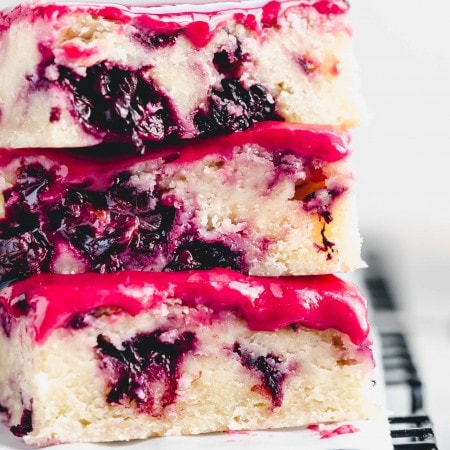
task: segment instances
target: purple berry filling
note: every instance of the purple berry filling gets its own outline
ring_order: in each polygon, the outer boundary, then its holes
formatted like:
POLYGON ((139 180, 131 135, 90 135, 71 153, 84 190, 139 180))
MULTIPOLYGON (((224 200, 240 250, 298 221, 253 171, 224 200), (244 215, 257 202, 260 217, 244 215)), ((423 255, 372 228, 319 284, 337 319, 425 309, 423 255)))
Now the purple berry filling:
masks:
POLYGON ((0 304, 0 325, 3 332, 6 337, 9 338, 11 334, 11 317, 7 310, 6 309, 3 304, 0 304))
POLYGON ((89 326, 89 321, 87 320, 88 314, 84 314, 80 313, 73 316, 70 320, 66 326, 67 326, 67 328, 78 330, 86 328, 89 326))
POLYGON ((222 243, 206 243, 196 239, 181 245, 177 250, 171 262, 166 266, 165 271, 172 271, 194 270, 203 269, 212 269, 216 267, 223 267, 230 268, 234 270, 239 270, 245 265, 242 257, 238 252, 234 252, 222 243))
POLYGON ((120 348, 115 347, 106 336, 99 335, 97 339, 97 354, 100 359, 102 368, 110 378, 109 383, 110 390, 106 399, 108 403, 127 405, 134 404, 140 412, 158 417, 163 413, 164 408, 176 401, 178 384, 181 373, 181 368, 184 358, 195 350, 197 345, 197 338, 193 332, 187 331, 180 333, 174 338, 171 331, 168 338, 162 329, 153 332, 138 334, 131 339, 122 343, 120 348))
POLYGON ((211 135, 226 132, 232 132, 244 130, 259 122, 273 120, 280 120, 275 111, 275 99, 268 93, 264 87, 258 84, 254 84, 247 88, 238 80, 234 78, 226 78, 221 81, 221 89, 213 88, 209 95, 208 105, 206 110, 201 109, 196 114, 194 120, 195 124, 202 134, 211 135))
MULTIPOLYGON (((31 89, 48 89, 51 85, 56 84, 67 90, 72 96, 73 108, 72 114, 81 124, 86 132, 100 138, 106 142, 119 142, 132 143, 139 153, 144 153, 148 144, 164 141, 174 141, 184 137, 185 126, 176 112, 176 106, 160 87, 151 78, 148 73, 151 67, 141 67, 137 70, 104 61, 87 68, 86 74, 82 76, 66 66, 56 65, 53 51, 44 44, 40 44, 41 61, 38 65, 36 73, 27 76, 31 89)), ((258 122, 272 120, 282 120, 275 112, 275 100, 260 83, 245 86, 239 81, 242 63, 247 58, 238 42, 234 51, 227 49, 219 50, 214 54, 212 63, 223 76, 220 89, 211 87, 205 107, 198 110, 194 118, 197 136, 216 134, 223 134, 246 129, 258 122)), ((174 45, 181 30, 176 30, 172 33, 140 33, 134 36, 137 41, 147 47, 156 48, 174 45)), ((57 106, 51 109, 49 120, 53 122, 60 120, 61 111, 57 106)))
POLYGON ((137 270, 152 267, 156 260, 163 258, 167 263, 165 270, 209 269, 215 267, 226 267, 246 272, 246 265, 240 252, 233 251, 222 242, 205 242, 199 239, 195 230, 191 230, 171 239, 171 232, 178 219, 178 210, 173 206, 164 204, 161 198, 162 192, 157 185, 152 192, 139 190, 130 183, 130 173, 124 172, 114 176, 109 185, 104 191, 94 191, 87 188, 90 180, 86 180, 86 187, 70 185, 57 175, 54 169, 45 170, 39 163, 20 168, 15 184, 4 192, 5 204, 5 218, 0 220, 0 282, 23 278, 35 273, 53 271, 52 263, 59 255, 57 249, 63 242, 76 259, 82 262, 85 271, 105 273, 120 270, 137 270))
MULTIPOLYGON (((145 151, 145 143, 179 138, 179 122, 169 98, 156 86, 147 74, 149 67, 143 67, 138 70, 130 70, 129 68, 104 62, 99 63, 86 69, 86 73, 83 77, 67 67, 55 64, 55 58, 52 50, 43 44, 39 44, 41 59, 35 74, 27 76, 31 89, 47 89, 53 84, 58 84, 72 94, 74 117, 79 120, 85 131, 96 136, 104 136, 103 141, 132 143, 141 154, 145 151)), ((172 45, 177 34, 172 35, 140 35, 139 39, 147 45, 158 46, 172 45)), ((59 120, 62 111, 57 107, 53 107, 49 119, 52 122, 59 120)))
POLYGON ((49 247, 46 241, 38 231, 28 232, 23 233, 10 237, 2 229, 0 241, 0 280, 5 281, 17 278, 24 278, 34 273, 42 271, 48 266, 49 247))
POLYGON ((18 437, 22 437, 32 432, 33 431, 32 418, 32 411, 28 409, 25 409, 22 414, 21 420, 19 424, 11 427, 10 429, 13 434, 18 437))
POLYGON ((109 316, 122 311, 120 308, 114 307, 100 307, 95 309, 88 312, 74 314, 68 321, 65 326, 66 328, 73 329, 77 330, 86 328, 92 325, 93 321, 103 316, 109 316))
POLYGON ((20 313, 20 315, 26 316, 30 311, 32 307, 28 301, 27 298, 25 294, 21 294, 19 297, 15 298, 11 305, 16 311, 20 313))
POLYGON ((7 310, 3 304, 0 304, 0 326, 3 331, 4 335, 9 338, 11 335, 12 323, 15 317, 28 315, 33 306, 29 303, 25 294, 21 294, 12 301, 11 301, 10 305, 13 311, 13 313, 7 310))
POLYGON ((233 352, 239 356, 241 364, 249 370, 256 374, 262 384, 261 389, 272 398, 272 407, 281 407, 283 400, 283 384, 288 374, 284 368, 284 361, 279 357, 270 353, 264 356, 256 356, 253 352, 243 349, 242 348, 241 344, 236 342, 233 347, 233 352))
POLYGON ((244 61, 248 60, 248 56, 244 54, 242 50, 241 44, 238 40, 235 50, 231 51, 228 49, 219 50, 214 54, 213 61, 215 68, 222 74, 228 77, 236 78, 240 78, 242 70, 242 65, 244 61))
POLYGON ((83 78, 66 68, 60 67, 60 83, 73 92, 74 112, 81 120, 86 130, 94 134, 101 133, 106 133, 105 140, 132 142, 139 151, 143 152, 145 143, 166 140, 179 137, 178 120, 168 97, 157 88, 147 74, 148 68, 144 67, 137 71, 134 71, 104 62, 88 68, 83 78))
POLYGON ((317 244, 315 243, 314 245, 316 249, 327 254, 327 260, 331 260, 335 251, 334 246, 335 248, 335 243, 331 241, 327 238, 325 234, 326 228, 325 224, 324 224, 321 229, 321 233, 322 245, 317 244))
POLYGON ((333 218, 329 210, 329 208, 333 201, 345 192, 347 190, 344 188, 335 188, 333 189, 327 189, 326 192, 328 199, 325 205, 322 199, 318 195, 318 191, 313 192, 307 195, 304 200, 303 204, 303 208, 308 212, 314 212, 321 216, 327 225, 332 222, 333 218))
POLYGON ((156 209, 153 205, 157 199, 152 198, 145 207, 139 204, 140 198, 133 198, 133 193, 127 193, 128 198, 122 198, 117 196, 115 191, 116 185, 123 176, 115 180, 111 192, 96 192, 80 190, 68 191, 68 195, 63 200, 63 207, 57 212, 63 216, 59 226, 61 233, 71 244, 82 252, 91 262, 92 270, 99 272, 109 272, 121 269, 122 265, 120 260, 114 257, 128 250, 151 254, 159 243, 167 243, 168 232, 173 223, 174 215, 174 210, 158 204, 156 209), (102 220, 109 223, 105 226, 101 225, 102 220))
POLYGON ((48 188, 51 176, 39 165, 31 165, 24 169, 18 174, 15 186, 4 192, 6 218, 0 221, 0 280, 5 281, 17 278, 23 278, 48 267, 49 259, 51 253, 49 242, 40 229, 39 219, 35 212, 40 209, 37 205, 39 192, 48 188))
POLYGON ((173 46, 181 32, 181 29, 177 30, 172 33, 160 33, 146 29, 142 29, 134 35, 136 41, 145 46, 151 49, 161 48, 173 46))
MULTIPOLYGON (((61 176, 59 167, 56 163, 46 168, 39 162, 23 163, 17 171, 15 184, 4 191, 5 217, 0 220, 0 283, 24 278, 34 273, 59 271, 55 265, 63 253, 69 253, 72 261, 76 261, 76 271, 107 273, 122 270, 160 270, 171 271, 209 269, 216 267, 230 268, 245 273, 249 270, 244 255, 234 245, 227 234, 220 239, 205 241, 187 217, 193 212, 184 210, 182 202, 173 200, 158 183, 150 190, 140 190, 131 183, 131 173, 126 171, 113 173, 102 189, 90 189, 95 180, 87 178, 75 184, 68 176, 61 176)), ((325 226, 332 221, 331 208, 335 199, 345 192, 345 187, 327 188, 324 175, 318 165, 312 161, 303 160, 290 150, 281 150, 273 153, 274 176, 269 189, 286 176, 295 180, 299 170, 306 171, 306 180, 300 181, 293 199, 301 202, 302 208, 309 213, 318 214, 324 225, 321 244, 315 245, 318 251, 326 252, 329 260, 333 257, 334 245, 325 235, 325 226)), ((167 156, 168 161, 178 157, 175 152, 167 156)))
POLYGON ((327 260, 331 260, 336 251, 334 242, 330 241, 325 234, 327 225, 333 221, 333 217, 330 211, 330 208, 335 199, 344 193, 346 189, 342 187, 338 188, 327 189, 324 187, 308 194, 306 196, 303 200, 303 207, 305 211, 318 214, 323 224, 321 230, 322 245, 315 243, 314 246, 318 251, 326 253, 327 260))
POLYGON ((57 107, 53 107, 50 112, 50 116, 49 118, 50 122, 56 122, 60 120, 62 111, 61 112, 61 108, 57 107))

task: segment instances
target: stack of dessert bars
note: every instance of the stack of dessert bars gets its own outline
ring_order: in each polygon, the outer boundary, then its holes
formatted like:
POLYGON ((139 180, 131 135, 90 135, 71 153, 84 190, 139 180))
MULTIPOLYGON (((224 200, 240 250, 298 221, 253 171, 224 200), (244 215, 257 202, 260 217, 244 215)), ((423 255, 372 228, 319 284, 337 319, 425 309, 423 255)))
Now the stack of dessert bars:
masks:
POLYGON ((33 445, 139 439, 154 436, 287 427, 369 418, 375 408, 369 398, 373 364, 365 300, 356 287, 333 275, 362 267, 355 207, 354 181, 349 158, 349 129, 358 123, 359 107, 348 19, 349 4, 344 0, 296 0, 164 6, 138 6, 37 0, 0 13, 0 362, 0 410, 11 432, 33 445))

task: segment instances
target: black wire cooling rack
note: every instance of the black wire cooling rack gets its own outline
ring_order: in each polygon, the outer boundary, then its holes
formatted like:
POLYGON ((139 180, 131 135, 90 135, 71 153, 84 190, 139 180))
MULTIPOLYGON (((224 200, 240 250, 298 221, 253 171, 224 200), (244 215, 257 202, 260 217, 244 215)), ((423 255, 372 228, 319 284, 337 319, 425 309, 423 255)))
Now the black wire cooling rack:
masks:
MULTIPOLYGON (((388 396, 391 388, 402 386, 407 388, 409 399, 409 408, 410 414, 395 416, 389 418, 391 434, 395 450, 438 450, 437 445, 430 418, 423 413, 424 407, 422 388, 422 384, 408 346, 407 340, 404 335, 399 324, 394 331, 381 331, 382 357, 388 396)), ((367 270, 364 276, 364 283, 369 295, 370 304, 375 316, 392 316, 396 314, 397 307, 387 277, 381 272, 381 265, 376 255, 370 254, 366 259, 369 263, 370 270, 367 270)))

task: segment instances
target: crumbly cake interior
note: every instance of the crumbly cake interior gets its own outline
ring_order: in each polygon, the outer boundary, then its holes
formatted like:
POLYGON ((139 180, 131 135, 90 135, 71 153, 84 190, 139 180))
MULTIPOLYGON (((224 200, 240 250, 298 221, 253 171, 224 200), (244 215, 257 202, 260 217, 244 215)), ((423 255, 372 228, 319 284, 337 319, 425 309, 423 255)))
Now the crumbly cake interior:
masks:
POLYGON ((359 121, 360 109, 346 10, 335 8, 333 15, 295 2, 273 3, 258 9, 224 11, 208 15, 161 16, 132 13, 119 7, 114 14, 90 7, 54 8, 49 12, 35 12, 31 25, 27 14, 18 12, 11 24, 7 16, 3 20, 7 25, 0 36, 4 50, 1 55, 0 92, 1 105, 0 144, 5 147, 74 147, 89 146, 106 140, 132 142, 141 151, 156 142, 227 133, 245 129, 258 122, 270 120, 333 125, 342 128, 354 126, 359 121))
POLYGON ((126 441, 157 436, 304 426, 316 423, 370 418, 374 414, 371 343, 365 301, 358 289, 329 274, 362 268, 347 129, 358 125, 362 111, 352 50, 347 1, 286 0, 232 7, 194 6, 176 11, 173 7, 133 7, 66 2, 24 3, 11 11, 0 12, 0 371, 0 413, 13 434, 31 445, 43 446, 61 443, 126 441))
MULTIPOLYGON (((45 151, 39 156, 32 151, 17 151, 9 157, 5 156, 1 178, 3 203, 0 221, 0 278, 4 281, 20 278, 39 272, 72 273, 91 271, 103 273, 126 270, 169 271, 226 267, 253 275, 277 276, 345 272, 362 266, 352 174, 347 156, 336 151, 331 162, 296 152, 282 143, 274 149, 244 140, 225 152, 221 146, 228 138, 217 141, 211 138, 212 152, 197 157, 200 148, 183 147, 181 154, 164 153, 110 163, 107 159, 78 159, 71 153, 45 151)), ((294 128, 285 128, 280 135, 298 132, 299 140, 303 135, 294 128)), ((314 131, 311 139, 319 139, 325 135, 314 131)))
POLYGON ((364 392, 369 393, 372 362, 370 349, 353 344, 345 334, 329 329, 324 331, 310 330, 294 325, 275 332, 252 332, 241 319, 230 312, 210 315, 207 308, 189 308, 174 300, 148 312, 143 312, 134 317, 114 311, 100 310, 53 331, 43 344, 35 345, 26 320, 20 321, 7 338, 4 332, 0 333, 0 349, 2 364, 0 382, 3 386, 0 403, 7 409, 13 432, 24 437, 26 443, 42 445, 63 442, 127 440, 158 435, 193 434, 224 430, 243 430, 295 426, 319 422, 368 418, 374 411, 364 392))

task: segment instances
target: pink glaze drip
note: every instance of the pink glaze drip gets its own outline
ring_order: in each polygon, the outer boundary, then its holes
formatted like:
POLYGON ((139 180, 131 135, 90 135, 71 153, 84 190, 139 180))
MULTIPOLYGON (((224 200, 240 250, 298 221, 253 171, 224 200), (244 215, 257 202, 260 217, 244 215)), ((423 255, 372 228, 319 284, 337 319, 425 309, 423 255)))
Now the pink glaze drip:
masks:
POLYGON ((329 425, 323 424, 318 425, 311 425, 306 428, 309 430, 314 431, 319 433, 320 439, 324 439, 334 437, 339 435, 355 433, 360 431, 360 429, 350 424, 341 425, 337 427, 333 424, 329 425))
POLYGON ((143 7, 136 7, 121 5, 109 6, 81 4, 77 5, 57 4, 31 6, 24 4, 20 5, 13 9, 0 12, 0 33, 6 30, 17 20, 27 19, 34 21, 40 19, 57 21, 62 16, 76 12, 83 12, 124 24, 135 24, 156 32, 169 33, 184 29, 186 36, 196 48, 200 48, 206 45, 213 37, 216 29, 228 25, 232 20, 247 26, 258 34, 262 34, 264 28, 277 26, 280 18, 291 8, 302 8, 313 7, 320 15, 332 17, 338 15, 344 14, 350 9, 346 0, 290 0, 281 2, 273 0, 262 7, 223 9, 212 11, 203 11, 199 8, 192 7, 192 11, 176 12, 171 11, 155 13, 154 7, 159 5, 143 7))
POLYGON ((276 26, 278 23, 278 17, 280 12, 281 6, 279 2, 275 1, 271 1, 264 6, 263 9, 261 22, 263 26, 268 28, 276 26))
POLYGON ((210 30, 210 27, 207 21, 196 21, 189 24, 185 27, 185 34, 186 38, 190 40, 193 45, 197 48, 201 48, 207 45, 211 40, 214 36, 214 32, 210 30))
MULTIPOLYGON (((131 167, 136 164, 161 158, 167 161, 168 166, 192 162, 203 158, 209 155, 219 155, 223 157, 228 157, 234 148, 249 144, 256 144, 270 152, 281 150, 291 150, 304 159, 315 159, 327 162, 339 161, 348 155, 349 136, 330 127, 316 126, 302 126, 280 122, 265 122, 256 125, 248 130, 228 135, 170 146, 165 146, 163 150, 149 153, 142 157, 131 155, 108 154, 101 156, 85 149, 81 151, 60 150, 56 151, 47 149, 39 150, 39 155, 46 157, 61 168, 64 166, 64 178, 67 183, 79 184, 92 179, 92 174, 96 174, 94 183, 90 189, 104 189, 110 181, 111 173, 120 172, 131 167)), ((11 161, 36 157, 36 149, 6 149, 0 152, 0 168, 5 168, 11 161)))
POLYGON ((145 310, 150 310, 162 303, 168 298, 179 298, 189 307, 206 306, 214 312, 234 311, 246 320, 250 329, 262 331, 274 331, 296 323, 310 329, 323 330, 332 328, 347 334, 356 345, 368 344, 369 325, 367 319, 366 301, 356 287, 332 275, 276 278, 264 277, 249 277, 227 269, 214 269, 205 271, 169 272, 160 273, 123 271, 110 274, 97 274, 89 273, 70 275, 38 274, 16 283, 0 291, 0 301, 11 315, 17 317, 25 314, 23 308, 13 307, 19 299, 23 302, 23 294, 29 307, 25 312, 34 311, 33 323, 36 342, 43 343, 54 329, 65 326, 74 315, 85 313, 101 307, 116 307, 133 316, 145 310))
POLYGON ((320 14, 329 15, 338 15, 345 14, 349 9, 349 4, 347 0, 336 1, 332 0, 319 0, 314 3, 313 6, 320 14))

